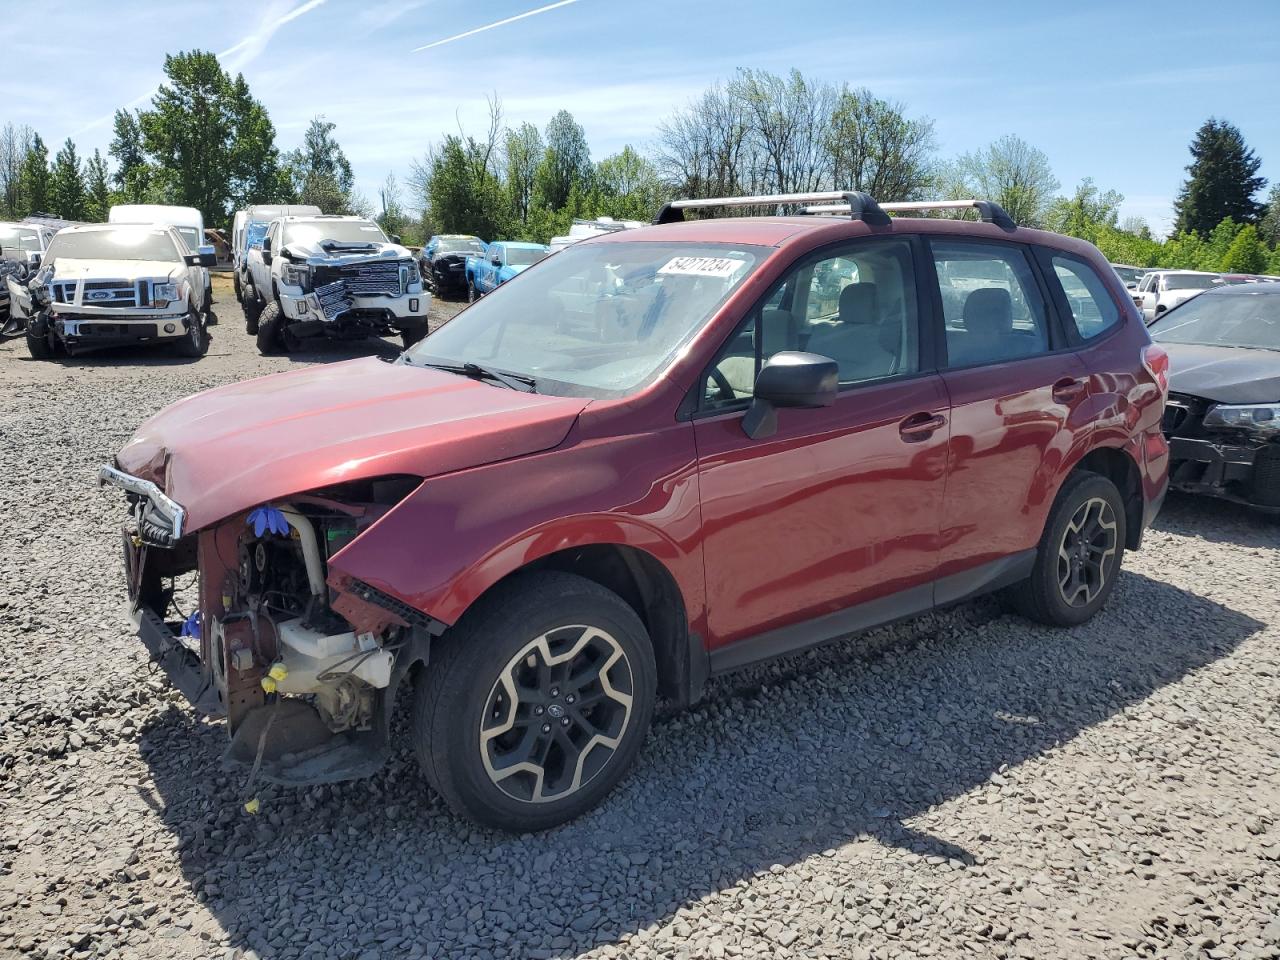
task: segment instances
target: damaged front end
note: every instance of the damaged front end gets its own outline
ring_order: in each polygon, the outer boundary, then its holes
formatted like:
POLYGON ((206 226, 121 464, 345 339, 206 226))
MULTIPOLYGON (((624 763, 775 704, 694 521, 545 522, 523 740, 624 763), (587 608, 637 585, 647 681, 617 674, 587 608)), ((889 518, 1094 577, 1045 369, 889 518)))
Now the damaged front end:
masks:
POLYGON ((141 638, 154 660, 200 713, 226 717, 231 742, 225 758, 274 783, 297 785, 333 782, 369 775, 383 765, 389 750, 389 720, 397 689, 411 667, 428 659, 430 640, 444 625, 355 579, 328 574, 330 560, 422 482, 410 476, 352 482, 255 507, 196 531, 187 531, 185 509, 166 496, 157 480, 131 475, 105 465, 99 482, 123 489, 130 504, 130 519, 122 533, 131 610, 141 638))

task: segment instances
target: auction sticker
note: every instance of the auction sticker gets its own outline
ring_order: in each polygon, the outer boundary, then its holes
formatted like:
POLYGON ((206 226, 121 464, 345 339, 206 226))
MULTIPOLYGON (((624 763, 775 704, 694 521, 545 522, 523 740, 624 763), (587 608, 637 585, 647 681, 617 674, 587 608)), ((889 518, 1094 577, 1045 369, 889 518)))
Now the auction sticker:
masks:
POLYGON ((674 257, 656 272, 660 275, 668 274, 713 277, 728 279, 745 266, 744 261, 727 257, 701 257, 685 256, 683 257, 674 257))

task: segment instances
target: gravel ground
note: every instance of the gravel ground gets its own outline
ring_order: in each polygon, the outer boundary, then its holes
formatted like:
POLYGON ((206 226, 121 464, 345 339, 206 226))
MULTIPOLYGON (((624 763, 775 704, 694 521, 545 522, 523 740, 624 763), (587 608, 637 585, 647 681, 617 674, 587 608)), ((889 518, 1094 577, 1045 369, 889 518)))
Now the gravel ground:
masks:
POLYGON ((219 769, 223 727, 200 720, 149 668, 125 621, 116 537, 122 498, 94 488, 94 471, 149 413, 194 390, 309 363, 393 348, 372 343, 328 349, 301 359, 259 358, 233 304, 224 305, 210 355, 196 363, 139 352, 57 363, 30 362, 20 341, 0 347, 0 903, 0 955, 95 957, 749 957, 1280 957, 1280 576, 1280 529, 1227 504, 1172 497, 1142 553, 1131 556, 1108 609, 1091 624, 1067 633, 1038 628, 984 600, 718 682, 694 711, 661 715, 632 775, 595 813, 543 835, 519 838, 476 831, 447 812, 419 775, 406 739, 378 777, 334 787, 266 792, 258 818, 240 813, 243 780, 219 769))

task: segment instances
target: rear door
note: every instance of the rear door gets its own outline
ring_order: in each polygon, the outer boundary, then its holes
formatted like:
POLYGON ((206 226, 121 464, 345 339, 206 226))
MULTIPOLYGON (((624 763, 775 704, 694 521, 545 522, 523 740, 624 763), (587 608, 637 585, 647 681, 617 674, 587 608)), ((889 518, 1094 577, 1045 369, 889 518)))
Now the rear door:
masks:
POLYGON ((1062 329, 1047 286, 1028 247, 1015 243, 936 237, 929 241, 937 298, 943 321, 938 347, 951 406, 948 477, 943 509, 939 577, 967 574, 939 587, 939 603, 987 585, 982 578, 1009 574, 1011 557, 1036 548, 1056 487, 1056 478, 1073 440, 1073 415, 1086 401, 1086 369, 1062 329))
POLYGON ((722 648, 719 667, 800 646, 846 631, 811 622, 798 632, 788 629, 878 599, 908 615, 932 604, 929 582, 936 564, 945 468, 948 404, 927 343, 921 343, 921 292, 911 239, 889 238, 851 242, 801 260, 765 297, 735 331, 703 378, 695 416, 711 646, 722 648), (759 369, 775 352, 804 349, 837 359, 841 384, 838 400, 828 409, 779 409, 777 433, 762 439, 747 438, 741 426, 759 369), (729 646, 750 636, 755 640, 736 649, 729 646))

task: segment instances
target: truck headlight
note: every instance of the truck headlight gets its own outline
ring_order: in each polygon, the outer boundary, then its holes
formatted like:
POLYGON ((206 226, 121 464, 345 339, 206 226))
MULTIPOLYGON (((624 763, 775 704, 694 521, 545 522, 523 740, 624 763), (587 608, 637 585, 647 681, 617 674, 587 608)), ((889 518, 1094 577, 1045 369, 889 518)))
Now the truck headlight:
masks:
POLYGON ((1206 414, 1203 422, 1205 427, 1239 429, 1263 435, 1280 434, 1280 403, 1272 404, 1250 404, 1240 405, 1218 404, 1212 406, 1206 414))
POLYGON ((165 308, 171 302, 179 299, 179 284, 172 282, 156 283, 152 285, 152 305, 157 308, 165 308))
POLYGON ((309 281, 311 273, 310 267, 305 264, 285 264, 282 271, 282 279, 285 284, 292 286, 305 286, 309 281))

